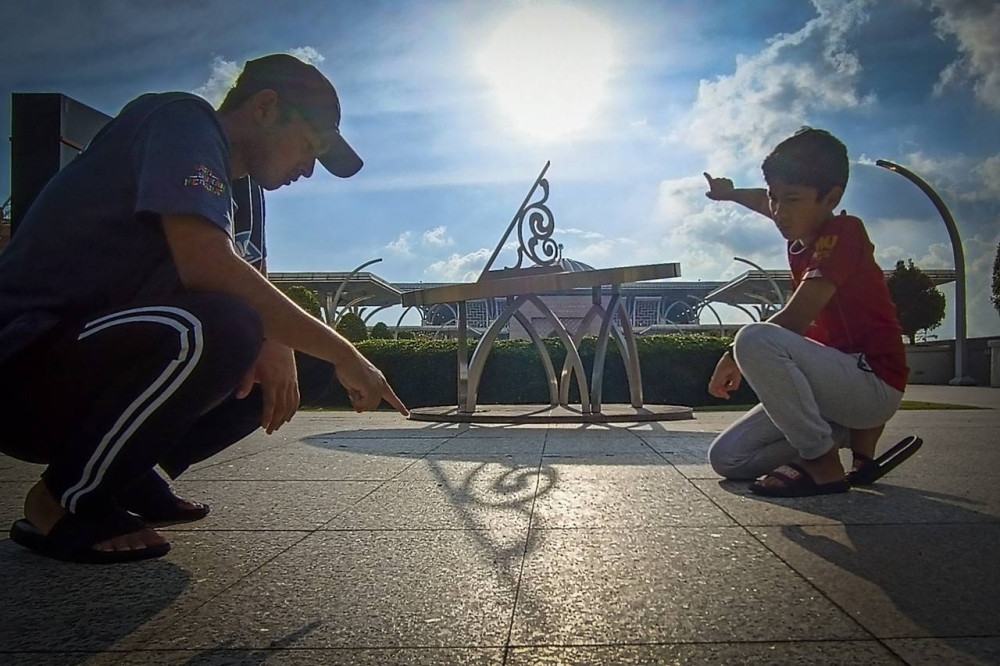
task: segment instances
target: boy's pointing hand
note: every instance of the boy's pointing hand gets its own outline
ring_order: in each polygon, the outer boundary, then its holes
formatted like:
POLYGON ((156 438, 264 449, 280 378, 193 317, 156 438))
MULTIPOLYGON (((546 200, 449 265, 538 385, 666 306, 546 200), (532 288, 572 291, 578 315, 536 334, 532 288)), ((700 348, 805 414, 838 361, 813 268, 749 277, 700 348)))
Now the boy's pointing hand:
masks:
POLYGON ((717 201, 731 201, 735 191, 733 182, 727 178, 714 178, 708 173, 704 171, 704 175, 708 183, 709 191, 705 193, 707 198, 717 201))

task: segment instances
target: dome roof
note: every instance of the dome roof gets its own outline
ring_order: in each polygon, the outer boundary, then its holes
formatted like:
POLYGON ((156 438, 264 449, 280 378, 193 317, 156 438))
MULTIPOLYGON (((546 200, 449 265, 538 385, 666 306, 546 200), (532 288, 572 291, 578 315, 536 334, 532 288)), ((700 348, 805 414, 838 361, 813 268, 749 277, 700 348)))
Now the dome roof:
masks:
POLYGON ((558 263, 563 270, 567 272, 579 272, 593 270, 595 269, 591 266, 579 261, 567 258, 562 258, 558 263))

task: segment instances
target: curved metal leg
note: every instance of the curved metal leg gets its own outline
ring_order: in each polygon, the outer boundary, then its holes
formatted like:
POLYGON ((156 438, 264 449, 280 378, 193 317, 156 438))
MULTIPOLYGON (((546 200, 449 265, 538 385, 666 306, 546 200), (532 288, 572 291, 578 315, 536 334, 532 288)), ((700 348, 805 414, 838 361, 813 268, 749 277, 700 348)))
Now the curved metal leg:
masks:
POLYGON ((542 339, 528 318, 522 313, 518 311, 513 315, 517 320, 526 330, 539 351, 548 382, 550 401, 550 407, 556 407, 559 403, 559 386, 555 374, 553 363, 546 347, 542 339))
POLYGON ((614 316, 620 304, 620 294, 615 290, 604 313, 596 347, 591 386, 592 409, 596 413, 600 414, 603 390, 603 374, 610 332, 613 325, 614 316))
POLYGON ((618 345, 624 359, 629 389, 631 407, 638 408, 643 406, 642 382, 639 359, 634 331, 623 303, 619 303, 622 310, 621 326, 622 330, 612 327, 618 345))
MULTIPOLYGON (((468 384, 469 366, 468 362, 467 309, 467 301, 462 301, 457 304, 458 309, 457 362, 457 394, 458 410, 462 411, 462 405, 466 402, 468 394, 468 384)), ((473 411, 475 401, 473 398, 473 411)))
POLYGON ((478 388, 484 367, 492 347, 502 328, 517 311, 530 297, 519 296, 507 306, 501 315, 497 318, 478 342, 469 367, 468 376, 468 385, 464 413, 475 413, 478 388))
MULTIPOLYGON (((569 400, 569 393, 573 372, 571 362, 571 356, 567 354, 563 366, 560 378, 560 387, 559 404, 567 405, 569 400)), ((595 316, 604 312, 603 307, 598 303, 594 303, 583 318, 576 332, 573 336, 574 345, 578 348, 589 327, 591 322, 595 316)))
POLYGON ((585 414, 591 414, 591 403, 584 368, 577 347, 567 329, 542 300, 538 296, 532 295, 526 297, 539 311, 543 313, 555 329, 566 348, 567 358, 571 359, 572 368, 577 374, 577 381, 581 398, 581 411, 585 414))

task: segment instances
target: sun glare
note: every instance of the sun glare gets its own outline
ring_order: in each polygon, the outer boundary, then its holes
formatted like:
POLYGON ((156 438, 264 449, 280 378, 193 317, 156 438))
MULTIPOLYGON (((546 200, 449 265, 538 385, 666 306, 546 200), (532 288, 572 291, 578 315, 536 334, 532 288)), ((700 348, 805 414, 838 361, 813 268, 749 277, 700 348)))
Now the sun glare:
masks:
POLYGON ((527 5, 506 18, 493 32, 478 57, 478 66, 491 85, 504 121, 535 139, 556 140, 578 133, 587 128, 596 111, 606 99, 608 80, 614 57, 612 33, 594 17, 580 9, 561 3, 527 5))

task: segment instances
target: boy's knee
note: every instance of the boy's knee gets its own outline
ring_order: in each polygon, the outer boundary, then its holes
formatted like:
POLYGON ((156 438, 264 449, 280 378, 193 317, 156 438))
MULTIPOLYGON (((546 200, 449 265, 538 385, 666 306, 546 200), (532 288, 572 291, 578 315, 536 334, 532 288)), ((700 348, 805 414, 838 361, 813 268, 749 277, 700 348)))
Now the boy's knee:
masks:
POLYGON ((716 438, 710 446, 708 453, 708 460, 710 465, 715 473, 727 479, 741 479, 741 465, 734 455, 733 446, 734 442, 724 433, 716 438))
POLYGON ((778 325, 762 322, 749 324, 742 327, 737 333, 734 340, 734 353, 738 362, 743 363, 772 353, 776 348, 774 343, 776 335, 781 334, 778 325))

